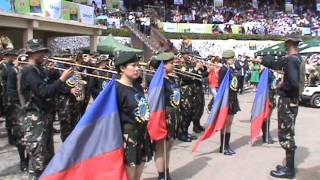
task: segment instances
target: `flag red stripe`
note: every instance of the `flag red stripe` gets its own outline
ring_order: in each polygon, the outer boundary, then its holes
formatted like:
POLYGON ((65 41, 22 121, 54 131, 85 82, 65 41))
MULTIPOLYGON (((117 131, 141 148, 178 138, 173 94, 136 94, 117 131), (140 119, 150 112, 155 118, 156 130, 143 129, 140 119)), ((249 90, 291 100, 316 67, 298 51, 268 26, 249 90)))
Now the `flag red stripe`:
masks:
POLYGON ((152 140, 156 140, 157 141, 163 139, 167 137, 168 129, 167 131, 166 115, 165 110, 161 110, 163 111, 156 112, 152 112, 150 115, 150 120, 149 120, 147 128, 148 128, 148 131, 152 140))
POLYGON ((119 149, 96 156, 89 159, 76 164, 72 167, 64 171, 41 178, 41 180, 64 180, 62 179, 71 180, 86 180, 90 179, 99 180, 128 180, 124 163, 124 152, 123 148, 119 148, 119 149))
POLYGON ((226 107, 220 109, 220 110, 213 124, 207 128, 203 135, 201 136, 195 144, 192 150, 192 152, 196 152, 198 149, 201 142, 208 138, 209 138, 215 134, 215 132, 216 132, 224 128, 228 115, 228 113, 229 109, 227 105, 226 107))
POLYGON ((269 97, 266 102, 265 109, 266 110, 257 117, 257 118, 252 121, 251 128, 251 138, 253 142, 254 142, 259 135, 261 131, 263 122, 267 120, 269 118, 271 111, 271 103, 269 99, 269 97))

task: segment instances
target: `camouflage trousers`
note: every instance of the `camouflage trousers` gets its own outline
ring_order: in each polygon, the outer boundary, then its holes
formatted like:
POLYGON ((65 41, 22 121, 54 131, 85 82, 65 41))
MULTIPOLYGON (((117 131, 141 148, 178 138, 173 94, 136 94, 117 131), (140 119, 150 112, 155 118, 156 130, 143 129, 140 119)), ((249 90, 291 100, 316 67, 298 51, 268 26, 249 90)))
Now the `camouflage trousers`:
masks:
POLYGON ((183 132, 186 133, 188 132, 188 129, 192 121, 194 126, 200 126, 200 120, 204 110, 204 105, 205 105, 203 88, 202 86, 188 85, 189 86, 185 86, 181 87, 181 97, 182 95, 181 103, 181 107, 182 121, 181 126, 183 126, 183 132))
POLYGON ((299 102, 297 98, 292 98, 280 97, 278 103, 278 130, 279 142, 282 148, 286 150, 294 150, 296 149, 295 138, 294 139, 295 133, 295 123, 298 112, 298 108, 299 102))
POLYGON ((192 120, 194 126, 200 126, 200 120, 203 114, 204 110, 205 102, 204 95, 204 91, 202 85, 198 86, 196 85, 193 90, 194 90, 193 103, 193 112, 194 114, 192 120))
POLYGON ((14 145, 19 146, 17 145, 22 145, 23 131, 23 119, 21 116, 22 111, 20 107, 20 104, 18 100, 10 97, 8 97, 8 104, 6 114, 6 119, 9 123, 10 121, 10 129, 12 137, 12 141, 14 145))
POLYGON ((167 139, 176 139, 178 133, 180 133, 180 130, 181 116, 180 112, 178 108, 166 107, 166 119, 167 123, 168 133, 167 139))
POLYGON ((125 162, 127 166, 134 167, 141 164, 141 163, 150 161, 152 157, 153 152, 152 149, 151 141, 145 124, 131 125, 133 124, 125 124, 124 127, 124 135, 123 133, 124 140, 125 158, 125 162))
POLYGON ((193 100, 193 94, 192 87, 191 85, 181 86, 181 106, 180 104, 181 110, 181 116, 182 120, 179 127, 181 130, 182 131, 178 133, 187 134, 188 132, 188 128, 192 120, 192 116, 194 115, 192 111, 193 105, 192 106, 193 100))
POLYGON ((32 180, 38 179, 50 161, 54 154, 53 137, 53 114, 45 112, 41 110, 34 110, 25 112, 23 129, 24 131, 24 136, 23 141, 26 146, 26 151, 29 157, 29 164, 28 169, 29 179, 32 180))
POLYGON ((76 101, 75 97, 66 95, 60 95, 58 99, 58 103, 57 110, 58 118, 60 122, 60 126, 61 140, 64 142, 66 139, 71 133, 77 124, 81 117, 81 111, 80 106, 81 108, 81 102, 76 101))

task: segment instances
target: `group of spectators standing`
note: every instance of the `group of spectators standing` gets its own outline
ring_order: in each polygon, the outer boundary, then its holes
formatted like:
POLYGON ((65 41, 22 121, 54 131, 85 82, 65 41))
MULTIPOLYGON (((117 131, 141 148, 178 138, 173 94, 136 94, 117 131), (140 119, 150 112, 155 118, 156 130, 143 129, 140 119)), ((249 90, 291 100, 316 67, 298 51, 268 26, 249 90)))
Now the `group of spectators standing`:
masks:
POLYGON ((185 23, 223 24, 226 26, 214 26, 213 29, 221 33, 232 33, 231 26, 234 25, 240 25, 240 33, 245 34, 281 35, 284 35, 292 31, 302 30, 298 27, 305 27, 310 28, 310 34, 317 35, 320 24, 320 19, 315 10, 310 9, 305 6, 295 6, 296 8, 291 12, 287 12, 284 10, 284 6, 275 5, 271 5, 265 2, 260 2, 258 8, 252 8, 252 4, 248 3, 236 4, 233 6, 224 6, 216 9, 212 4, 208 4, 204 1, 195 1, 195 2, 178 6, 174 5, 167 7, 165 13, 162 12, 162 21, 168 22, 185 23))

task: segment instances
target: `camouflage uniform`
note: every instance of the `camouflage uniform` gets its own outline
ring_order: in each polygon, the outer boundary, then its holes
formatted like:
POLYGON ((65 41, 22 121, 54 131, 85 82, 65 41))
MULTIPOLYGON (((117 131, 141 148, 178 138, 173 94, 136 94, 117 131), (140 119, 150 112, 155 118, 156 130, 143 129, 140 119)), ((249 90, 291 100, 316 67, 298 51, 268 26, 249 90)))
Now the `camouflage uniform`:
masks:
MULTIPOLYGON (((0 56, 2 52, 4 52, 9 49, 13 49, 14 48, 12 43, 10 39, 6 36, 0 35, 0 56)), ((6 102, 2 99, 6 97, 6 95, 4 95, 6 88, 2 85, 4 79, 0 76, 0 109, 0 116, 4 115, 4 111, 6 103, 6 102)), ((0 64, 0 74, 2 74, 5 69, 3 68, 3 64, 0 64)), ((2 60, 4 59, 0 59, 0 63, 2 60)))
POLYGON ((125 159, 127 165, 132 167, 151 160, 153 152, 151 147, 150 138, 146 126, 148 125, 144 124, 136 124, 138 125, 125 124, 124 127, 123 140, 124 138, 125 159))
POLYGON ((194 114, 192 112, 192 103, 194 98, 193 97, 193 89, 192 91, 193 86, 191 85, 183 85, 185 86, 181 86, 181 115, 182 119, 181 126, 182 133, 186 134, 187 136, 188 131, 188 127, 189 127, 192 120, 193 119, 191 119, 194 114))
MULTIPOLYGON (((288 55, 283 57, 282 61, 275 61, 272 56, 264 56, 262 63, 263 65, 272 69, 279 70, 283 70, 284 73, 282 81, 278 89, 279 98, 278 103, 278 132, 279 142, 281 146, 286 152, 286 165, 284 166, 280 165, 276 166, 276 170, 272 170, 270 173, 271 176, 278 178, 287 178, 291 179, 295 177, 296 170, 295 169, 295 151, 297 147, 295 141, 295 126, 296 118, 298 113, 299 101, 299 97, 302 92, 304 84, 305 72, 305 63, 300 55, 293 53, 289 53, 288 55)), ((298 45, 302 40, 300 33, 294 32, 285 36, 285 44, 290 48, 294 49, 298 52, 298 45)))
POLYGON ((180 90, 177 84, 173 78, 169 78, 171 79, 165 79, 165 97, 166 113, 166 117, 168 132, 168 139, 175 139, 180 130, 179 127, 181 127, 180 123, 181 123, 182 118, 181 120, 180 104, 181 100, 180 90))
POLYGON ((23 127, 24 121, 23 123, 22 112, 21 105, 18 97, 17 88, 17 75, 20 70, 19 67, 14 67, 9 71, 8 75, 7 86, 7 93, 8 97, 7 106, 6 117, 11 124, 12 126, 12 143, 17 147, 20 159, 20 167, 21 171, 25 171, 27 169, 28 163, 28 159, 26 155, 26 148, 24 144, 22 143, 22 139, 24 135, 23 127))
POLYGON ((77 101, 73 94, 60 94, 57 99, 57 107, 58 120, 60 121, 60 125, 61 141, 62 139, 63 143, 73 130, 80 119, 81 118, 81 114, 80 109, 83 102, 81 102, 77 101))
POLYGON ((7 84, 7 80, 9 71, 12 69, 13 65, 13 63, 4 62, 1 66, 2 71, 1 74, 1 82, 2 92, 1 96, 2 102, 1 108, 3 108, 3 114, 5 117, 6 128, 8 137, 9 144, 13 145, 12 128, 12 122, 10 118, 9 119, 7 114, 8 108, 8 104, 7 84))
POLYGON ((24 131, 24 136, 23 140, 26 146, 26 151, 29 156, 29 169, 28 171, 29 175, 29 179, 37 179, 41 174, 46 167, 46 166, 50 161, 54 154, 53 133, 53 117, 51 113, 48 113, 42 110, 35 110, 26 112, 24 119, 24 124, 23 128, 25 132, 24 131))
MULTIPOLYGON (((28 170, 29 180, 38 179, 48 164, 54 153, 53 140, 53 122, 55 109, 51 107, 55 107, 54 98, 61 87, 64 83, 59 79, 51 82, 52 77, 48 75, 47 71, 41 66, 41 62, 39 60, 34 64, 24 66, 18 75, 17 80, 17 87, 20 103, 21 101, 22 109, 23 126, 24 136, 22 141, 26 146, 26 151, 29 156, 29 163, 28 170)), ((43 53, 49 50, 42 46, 42 41, 33 39, 27 42, 27 49, 26 53, 43 53)))
POLYGON ((204 94, 204 90, 201 81, 195 80, 193 91, 193 101, 192 106, 193 106, 192 110, 193 112, 192 120, 194 128, 194 129, 201 128, 200 121, 201 118, 203 114, 204 110, 205 103, 204 94))
MULTIPOLYGON (((181 105, 182 123, 181 125, 183 126, 182 130, 184 134, 188 134, 188 129, 189 127, 191 122, 193 122, 194 130, 196 130, 201 127, 200 122, 204 109, 205 102, 204 99, 204 93, 201 81, 195 80, 190 78, 184 77, 181 76, 182 80, 181 85, 182 83, 181 90, 181 105)), ((194 71, 190 72, 199 74, 198 73, 194 71)))
POLYGON ((294 131, 295 127, 295 123, 298 112, 298 108, 299 102, 298 98, 289 98, 280 96, 278 104, 278 130, 279 142, 282 148, 289 151, 293 151, 296 149, 295 138, 294 139, 295 133, 294 131))
MULTIPOLYGON (((90 82, 90 78, 87 76, 82 76, 82 79, 87 82, 87 85, 85 85, 84 90, 84 101, 81 102, 81 104, 80 111, 82 117, 86 111, 86 110, 91 99, 91 90, 89 86, 88 85, 89 80, 90 82)), ((92 74, 92 71, 87 71, 87 72, 92 74)))

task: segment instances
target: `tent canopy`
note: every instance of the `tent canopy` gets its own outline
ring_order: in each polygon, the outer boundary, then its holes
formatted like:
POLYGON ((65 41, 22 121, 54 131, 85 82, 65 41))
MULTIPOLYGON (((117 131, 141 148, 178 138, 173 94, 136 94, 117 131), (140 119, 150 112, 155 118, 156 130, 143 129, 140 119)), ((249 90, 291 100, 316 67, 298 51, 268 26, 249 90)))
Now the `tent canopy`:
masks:
POLYGON ((97 48, 98 52, 107 54, 114 55, 118 52, 134 52, 140 55, 142 55, 143 51, 141 49, 137 49, 126 46, 119 42, 110 34, 104 39, 104 40, 99 43, 97 48))
MULTIPOLYGON (((267 48, 261 50, 256 52, 255 55, 256 56, 264 56, 268 55, 279 56, 284 56, 287 52, 284 41, 281 43, 277 44, 267 48)), ((300 52, 308 48, 315 47, 320 47, 320 40, 318 39, 311 39, 300 43, 298 47, 298 48, 300 52)))

